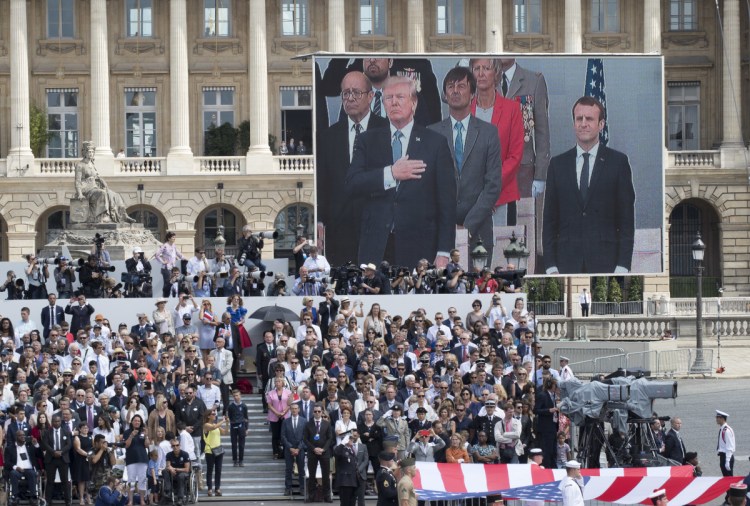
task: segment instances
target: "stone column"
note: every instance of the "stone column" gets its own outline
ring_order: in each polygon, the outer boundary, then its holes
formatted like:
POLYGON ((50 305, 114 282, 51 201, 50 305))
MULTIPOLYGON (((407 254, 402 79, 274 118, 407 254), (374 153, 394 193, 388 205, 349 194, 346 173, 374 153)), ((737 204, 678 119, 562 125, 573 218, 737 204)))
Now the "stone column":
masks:
POLYGON ((740 23, 739 0, 724 0, 724 7, 723 18, 725 35, 724 40, 722 85, 723 112, 723 135, 722 148, 743 148, 741 122, 741 98, 742 76, 740 57, 740 48, 741 36, 740 23))
POLYGON ((192 153, 189 142, 190 121, 189 114, 190 107, 187 38, 187 25, 186 0, 170 0, 170 42, 169 46, 170 58, 170 114, 171 128, 170 149, 168 153, 167 168, 169 174, 184 174, 192 172, 192 153))
POLYGON ((661 54, 661 23, 660 0, 644 0, 644 32, 643 49, 644 53, 648 53, 661 54))
MULTIPOLYGON (((271 155, 268 144, 269 122, 268 110, 269 106, 266 32, 266 10, 264 0, 249 0, 249 37, 248 44, 249 61, 248 65, 249 89, 253 91, 249 95, 250 122, 251 126, 250 133, 250 146, 247 155, 271 155)), ((249 173, 253 165, 248 159, 247 169, 249 173)))
POLYGON ((422 0, 408 0, 407 9, 407 52, 414 53, 421 53, 425 51, 424 20, 424 8, 422 0))
POLYGON ((574 53, 578 54, 582 53, 582 23, 581 0, 565 0, 565 16, 564 20, 565 28, 565 46, 564 48, 566 53, 574 53))
POLYGON ((91 0, 91 109, 92 139, 96 148, 97 168, 102 175, 113 174, 114 155, 111 148, 110 129, 109 67, 108 58, 107 17, 107 0, 91 0))
POLYGON ((11 176, 24 175, 26 171, 33 168, 33 154, 30 148, 29 85, 29 80, 26 0, 10 0, 10 31, 9 38, 10 60, 10 110, 11 118, 10 122, 11 138, 10 149, 7 156, 7 174, 11 176))
POLYGON ((345 26, 345 0, 329 0, 328 5, 328 51, 334 53, 342 53, 346 51, 345 26))
POLYGON ((486 13, 485 20, 486 32, 485 51, 489 53, 499 53, 503 52, 502 0, 485 0, 485 7, 486 13))

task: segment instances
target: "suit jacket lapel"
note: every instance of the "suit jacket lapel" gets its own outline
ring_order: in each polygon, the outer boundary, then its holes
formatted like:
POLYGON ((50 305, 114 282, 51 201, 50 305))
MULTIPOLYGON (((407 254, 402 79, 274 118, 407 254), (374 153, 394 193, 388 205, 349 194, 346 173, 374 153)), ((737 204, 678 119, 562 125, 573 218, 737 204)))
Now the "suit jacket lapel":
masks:
POLYGON ((520 89, 523 83, 524 78, 523 74, 517 65, 514 74, 513 79, 509 85, 508 94, 506 98, 511 98, 515 96, 520 89))
POLYGON ((478 137, 478 131, 477 120, 474 116, 470 116, 466 136, 464 147, 463 165, 465 165, 468 158, 475 144, 478 137))

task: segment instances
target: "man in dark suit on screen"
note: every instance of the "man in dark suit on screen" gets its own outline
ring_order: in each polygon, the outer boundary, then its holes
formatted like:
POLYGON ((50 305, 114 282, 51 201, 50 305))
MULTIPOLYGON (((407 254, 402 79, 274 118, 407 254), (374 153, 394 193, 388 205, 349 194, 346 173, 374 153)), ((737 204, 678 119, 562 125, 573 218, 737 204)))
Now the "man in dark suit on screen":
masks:
POLYGON ((450 151, 444 137, 413 122, 417 103, 416 83, 407 77, 389 77, 383 88, 385 107, 390 123, 389 128, 378 128, 367 131, 358 138, 346 181, 346 187, 353 196, 364 199, 361 223, 358 262, 379 264, 384 259, 395 265, 413 267, 422 258, 433 259, 439 269, 448 264, 448 253, 455 245, 456 201, 456 184, 450 151))
POLYGON ((543 216, 543 236, 544 266, 547 274, 605 273, 625 274, 631 269, 635 227, 635 196, 630 165, 627 156, 600 143, 599 134, 604 127, 604 107, 593 97, 581 97, 573 106, 573 124, 577 141, 575 148, 552 158, 548 169, 543 216))
POLYGON ((498 198, 501 188, 501 165, 499 137, 496 127, 471 115, 471 101, 476 92, 476 79, 469 68, 459 66, 451 69, 446 75, 443 82, 444 99, 448 103, 450 117, 429 127, 446 138, 455 163, 455 176, 457 180, 457 197, 456 224, 469 230, 471 251, 480 237, 483 242, 491 260, 494 242, 492 216, 494 205, 498 198))
POLYGON ((372 128, 388 126, 388 120, 372 113, 370 107, 373 98, 372 85, 362 72, 354 71, 346 74, 341 83, 341 96, 345 117, 330 127, 321 131, 317 145, 317 187, 319 218, 326 227, 325 254, 331 265, 338 266, 357 259, 359 230, 362 204, 361 200, 347 195, 345 184, 346 174, 352 157, 355 140, 364 132, 372 128))

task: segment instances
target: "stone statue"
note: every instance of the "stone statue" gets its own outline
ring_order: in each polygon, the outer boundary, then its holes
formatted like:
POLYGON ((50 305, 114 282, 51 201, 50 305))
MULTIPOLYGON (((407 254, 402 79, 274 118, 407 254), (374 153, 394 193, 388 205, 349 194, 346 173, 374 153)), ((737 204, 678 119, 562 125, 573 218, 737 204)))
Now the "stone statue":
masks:
POLYGON ((125 205, 121 196, 117 193, 109 189, 107 185, 99 175, 94 164, 94 156, 95 148, 92 141, 84 141, 82 149, 83 159, 75 165, 75 200, 83 201, 84 205, 77 208, 80 212, 85 213, 85 202, 88 202, 88 213, 86 217, 81 216, 71 217, 74 221, 90 223, 131 223, 135 221, 127 215, 125 205))

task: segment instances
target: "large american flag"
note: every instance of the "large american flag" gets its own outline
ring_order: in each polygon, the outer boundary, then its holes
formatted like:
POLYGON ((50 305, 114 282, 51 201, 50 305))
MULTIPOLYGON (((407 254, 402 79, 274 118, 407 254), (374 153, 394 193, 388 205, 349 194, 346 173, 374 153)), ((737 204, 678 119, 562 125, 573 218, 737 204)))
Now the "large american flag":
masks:
MULTIPOLYGON (((499 495, 506 497, 533 500, 561 500, 558 483, 565 477, 565 470, 547 470, 534 465, 516 464, 512 465, 448 464, 417 462, 417 476, 413 479, 420 500, 440 500, 499 495)), ((584 494, 586 499, 597 499, 602 501, 634 504, 644 501, 653 490, 666 487, 671 504, 703 504, 725 493, 732 481, 738 478, 693 478, 692 466, 598 469, 583 469, 582 473, 587 481, 584 494)))
POLYGON ((606 146, 609 140, 608 123, 606 122, 607 116, 606 112, 607 108, 605 86, 604 67, 602 58, 589 58, 587 64, 586 79, 585 83, 584 96, 589 96, 595 98, 603 105, 605 112, 604 118, 606 123, 599 135, 599 139, 601 144, 606 146))

